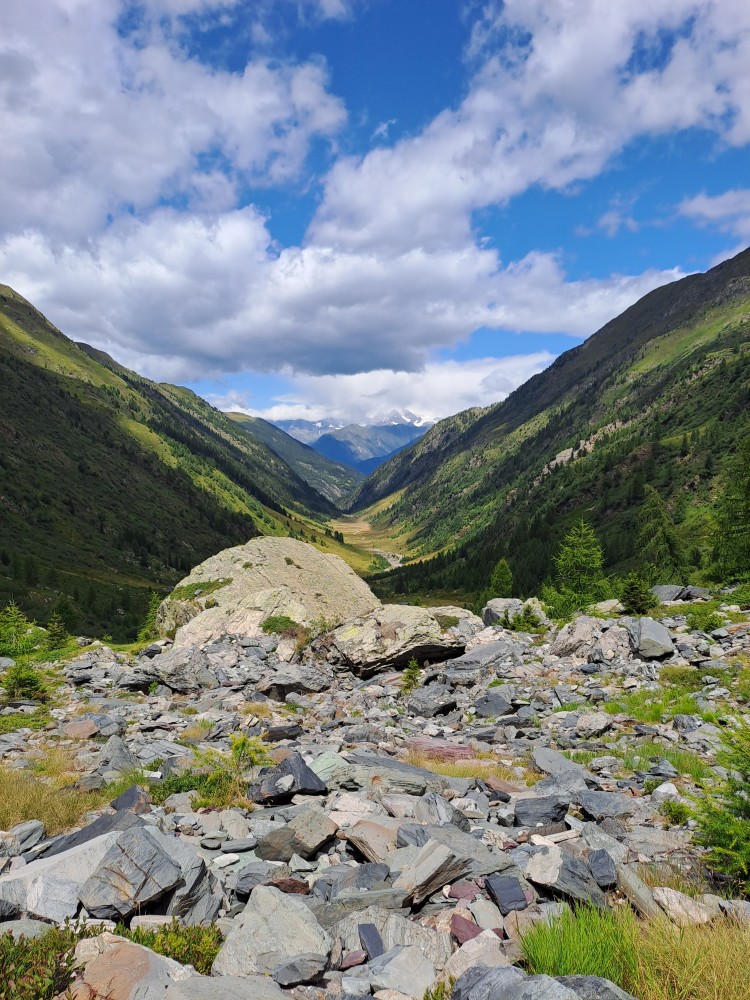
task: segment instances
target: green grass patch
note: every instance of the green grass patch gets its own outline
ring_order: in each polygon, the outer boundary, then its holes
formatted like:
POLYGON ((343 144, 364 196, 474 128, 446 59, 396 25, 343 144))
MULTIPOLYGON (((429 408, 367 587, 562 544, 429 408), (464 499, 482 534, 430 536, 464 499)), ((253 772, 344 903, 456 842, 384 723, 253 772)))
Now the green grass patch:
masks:
POLYGON ((203 597, 207 596, 228 585, 232 582, 232 577, 220 580, 212 580, 182 585, 175 588, 170 595, 170 600, 193 600, 198 596, 203 597))

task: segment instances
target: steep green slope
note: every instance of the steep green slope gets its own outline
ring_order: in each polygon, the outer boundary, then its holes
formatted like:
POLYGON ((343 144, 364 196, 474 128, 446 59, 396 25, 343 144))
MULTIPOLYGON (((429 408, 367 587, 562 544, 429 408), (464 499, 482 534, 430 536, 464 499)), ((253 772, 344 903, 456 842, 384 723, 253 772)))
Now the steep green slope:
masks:
POLYGON ((118 639, 130 633, 142 616, 149 587, 166 588, 207 555, 259 533, 288 533, 287 511, 316 518, 334 511, 332 504, 296 475, 275 453, 237 429, 231 421, 187 389, 153 383, 123 368, 105 354, 71 342, 23 298, 4 285, 0 290, 0 602, 13 596, 44 623, 51 604, 62 595, 71 601, 81 629, 107 627, 118 639))
POLYGON ((654 485, 669 504, 684 545, 697 567, 705 553, 714 496, 727 461, 747 430, 750 390, 750 250, 710 271, 657 289, 500 403, 488 409, 469 411, 435 425, 422 440, 367 478, 353 504, 359 510, 399 489, 403 491, 379 517, 395 528, 411 530, 414 554, 442 553, 435 560, 394 573, 387 586, 408 591, 434 587, 476 591, 486 583, 492 563, 502 555, 509 557, 520 592, 533 590, 549 571, 551 553, 571 519, 582 514, 592 520, 606 546, 609 568, 619 570, 638 565, 638 518, 645 482, 654 485))
POLYGON ((279 428, 262 419, 242 413, 232 412, 225 414, 235 425, 254 438, 262 442, 284 461, 296 474, 322 495, 328 498, 331 502, 336 503, 357 487, 363 478, 362 474, 351 468, 329 459, 311 447, 296 440, 279 428))

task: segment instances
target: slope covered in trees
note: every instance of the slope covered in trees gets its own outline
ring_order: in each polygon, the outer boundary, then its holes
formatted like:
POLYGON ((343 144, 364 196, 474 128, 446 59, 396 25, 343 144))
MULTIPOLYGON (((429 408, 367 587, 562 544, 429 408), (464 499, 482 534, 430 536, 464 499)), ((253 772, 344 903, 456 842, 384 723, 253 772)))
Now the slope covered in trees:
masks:
POLYGON ((657 562, 673 577, 706 570, 711 562, 719 500, 736 475, 735 458, 750 432, 750 250, 702 275, 695 275, 652 292, 493 408, 468 411, 435 425, 422 440, 368 477, 352 502, 356 510, 378 501, 380 524, 409 534, 412 563, 379 582, 386 591, 412 593, 435 589, 477 594, 487 586, 492 568, 502 556, 508 559, 517 594, 533 593, 550 573, 552 554, 574 520, 585 515, 605 545, 605 569, 624 573, 657 562))
POLYGON ((70 341, 25 300, 4 285, 0 288, 0 604, 13 597, 40 621, 47 622, 51 607, 63 599, 71 625, 78 629, 109 630, 118 638, 130 635, 142 619, 150 587, 167 588, 195 564, 220 549, 261 533, 288 533, 291 515, 320 518, 336 509, 265 445, 243 433, 225 416, 187 389, 154 383, 127 370, 101 352, 70 341))

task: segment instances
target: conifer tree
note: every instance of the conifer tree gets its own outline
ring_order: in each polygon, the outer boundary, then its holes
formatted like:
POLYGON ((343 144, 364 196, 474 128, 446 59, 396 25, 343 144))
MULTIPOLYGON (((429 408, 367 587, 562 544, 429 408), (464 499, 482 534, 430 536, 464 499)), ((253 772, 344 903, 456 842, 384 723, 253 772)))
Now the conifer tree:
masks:
POLYGON ((742 444, 730 470, 726 487, 719 502, 715 540, 714 554, 720 574, 727 579, 735 579, 744 577, 750 574, 750 436, 742 444))
POLYGON ((45 649, 50 650, 55 650, 65 646, 69 638, 69 634, 61 617, 58 613, 53 612, 50 616, 47 627, 47 633, 44 643, 45 649))
POLYGON ((492 598, 506 598, 511 596, 513 591, 513 576, 509 564, 505 558, 501 558, 495 565, 492 573, 489 587, 492 598))
POLYGON ((641 525, 638 536, 639 550, 652 576, 659 578, 660 582, 666 582, 672 579, 680 579, 683 572, 683 560, 673 520, 664 502, 658 492, 651 485, 645 485, 645 500, 640 513, 641 525))
POLYGON ((603 580, 603 554, 602 549, 592 528, 585 520, 579 519, 567 534, 554 561, 559 582, 562 588, 578 595, 585 603, 589 603, 596 595, 598 584, 603 580))

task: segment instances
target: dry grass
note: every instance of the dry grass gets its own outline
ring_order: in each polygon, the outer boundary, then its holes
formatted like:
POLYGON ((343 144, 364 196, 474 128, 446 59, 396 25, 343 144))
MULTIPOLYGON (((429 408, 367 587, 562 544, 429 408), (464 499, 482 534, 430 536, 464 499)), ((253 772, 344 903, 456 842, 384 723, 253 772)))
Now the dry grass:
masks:
POLYGON ((199 741, 214 727, 214 722, 208 719, 198 719, 184 730, 179 737, 183 740, 194 741, 199 741))
POLYGON ((440 760, 417 751, 408 751, 404 758, 405 762, 443 776, 458 778, 479 778, 494 777, 504 781, 520 784, 519 776, 512 769, 495 758, 490 756, 484 756, 471 759, 466 758, 452 761, 440 760))
POLYGON ((664 863, 651 863, 638 866, 638 875, 650 888, 665 887, 673 889, 695 899, 705 893, 723 894, 707 882, 701 871, 692 866, 664 863))
POLYGON ((42 820, 48 835, 54 835, 76 826, 86 812, 101 806, 107 797, 96 793, 77 791, 67 786, 63 779, 43 778, 20 771, 0 768, 0 829, 6 830, 19 823, 34 819, 42 820))
POLYGON ((273 713, 271 708, 267 702, 247 702, 239 708, 243 714, 256 716, 258 719, 265 720, 271 718, 273 713))
POLYGON ((76 750, 68 748, 47 747, 43 757, 33 762, 31 769, 35 776, 47 778, 53 780, 58 786, 65 787, 73 784, 79 776, 76 770, 75 763, 76 750))
POLYGON ((746 1000, 750 995, 750 963, 746 960, 750 947, 750 926, 723 917, 705 926, 677 928, 665 919, 639 922, 629 908, 613 912, 583 907, 548 925, 538 924, 524 936, 522 946, 530 972, 552 975, 600 975, 608 978, 640 1000, 746 1000))

